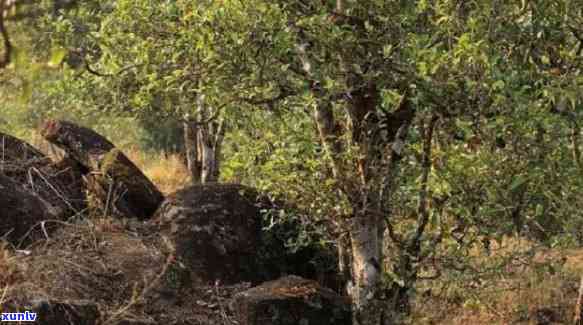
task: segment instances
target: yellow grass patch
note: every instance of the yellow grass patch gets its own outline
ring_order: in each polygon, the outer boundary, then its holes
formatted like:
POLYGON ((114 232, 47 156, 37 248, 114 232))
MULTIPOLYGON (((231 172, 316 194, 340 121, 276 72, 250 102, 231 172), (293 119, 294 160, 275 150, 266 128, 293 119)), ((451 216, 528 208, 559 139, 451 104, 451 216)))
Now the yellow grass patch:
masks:
POLYGON ((190 181, 190 177, 181 157, 177 154, 153 153, 147 153, 136 148, 130 148, 123 151, 131 161, 135 163, 144 173, 159 189, 165 195, 172 193, 186 186, 190 181))

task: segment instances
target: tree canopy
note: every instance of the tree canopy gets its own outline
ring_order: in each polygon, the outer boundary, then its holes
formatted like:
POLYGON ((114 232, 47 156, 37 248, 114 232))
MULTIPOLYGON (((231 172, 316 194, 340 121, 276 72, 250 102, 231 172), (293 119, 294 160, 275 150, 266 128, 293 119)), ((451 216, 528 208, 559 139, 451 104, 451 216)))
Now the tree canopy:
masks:
MULTIPOLYGON (((170 0, 79 1, 41 14, 34 31, 27 32, 35 47, 32 61, 41 57, 59 67, 48 73, 35 71, 23 83, 35 85, 25 99, 35 117, 66 113, 72 116, 120 116, 135 119, 148 131, 173 135, 184 116, 195 116, 200 121, 222 120, 229 125, 222 152, 222 180, 245 182, 296 203, 323 229, 348 259, 342 267, 352 285, 348 292, 353 298, 356 324, 375 324, 407 314, 413 290, 420 277, 439 277, 445 270, 466 275, 474 248, 486 249, 508 236, 524 236, 548 245, 581 243, 581 197, 583 165, 580 149, 582 102, 583 4, 578 1, 463 1, 441 0, 397 1, 376 0, 358 1, 170 0), (383 316, 383 310, 395 310, 395 314, 383 316)), ((6 55, 17 58, 11 46, 4 46, 6 55)), ((13 71, 24 65, 34 71, 30 64, 14 62, 13 71)))

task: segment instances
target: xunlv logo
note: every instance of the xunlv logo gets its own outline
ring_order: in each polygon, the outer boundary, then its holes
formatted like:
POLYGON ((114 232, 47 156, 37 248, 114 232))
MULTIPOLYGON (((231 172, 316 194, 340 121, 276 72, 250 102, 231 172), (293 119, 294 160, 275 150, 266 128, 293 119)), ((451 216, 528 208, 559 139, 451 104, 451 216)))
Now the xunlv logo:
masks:
POLYGON ((5 322, 32 322, 36 321, 37 315, 36 313, 27 311, 23 313, 2 313, 0 316, 0 321, 5 322))

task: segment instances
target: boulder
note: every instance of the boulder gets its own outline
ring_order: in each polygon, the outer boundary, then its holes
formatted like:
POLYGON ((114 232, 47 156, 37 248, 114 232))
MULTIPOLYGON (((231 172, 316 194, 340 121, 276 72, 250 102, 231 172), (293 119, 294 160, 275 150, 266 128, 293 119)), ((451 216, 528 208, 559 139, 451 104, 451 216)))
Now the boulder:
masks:
POLYGON ((177 257, 184 266, 191 285, 200 285, 213 283, 217 280, 225 284, 229 284, 245 281, 256 281, 255 267, 256 263, 256 253, 259 247, 261 230, 260 211, 256 204, 257 192, 250 188, 239 185, 227 185, 214 184, 210 185, 196 185, 182 190, 168 197, 160 207, 154 220, 154 224, 159 227, 160 234, 168 237, 174 244, 177 257))
POLYGON ((236 184, 204 184, 189 187, 169 196, 157 212, 153 222, 158 227, 161 234, 168 237, 173 243, 176 249, 176 255, 183 268, 180 278, 190 282, 189 285, 213 284, 217 279, 223 284, 231 284, 246 281, 256 284, 290 274, 319 280, 336 288, 337 260, 334 248, 320 245, 318 240, 293 251, 286 245, 301 235, 302 227, 296 220, 281 220, 280 207, 252 188, 236 184))
POLYGON ((21 241, 25 242, 43 235, 43 228, 45 232, 49 228, 44 226, 43 221, 50 219, 60 219, 63 213, 61 209, 53 206, 32 192, 28 191, 8 177, 0 174, 0 238, 4 238, 13 244, 18 246, 21 241))
POLYGON ((21 162, 45 160, 51 160, 45 156, 42 152, 31 145, 17 138, 7 134, 0 132, 0 164, 8 164, 12 162, 21 162))
POLYGON ((88 188, 100 200, 107 210, 111 207, 113 212, 124 217, 135 217, 142 220, 150 218, 163 200, 163 196, 153 183, 143 174, 141 170, 108 140, 96 132, 88 128, 82 127, 68 121, 50 120, 42 125, 41 134, 47 141, 58 146, 85 169, 88 188))
POLYGON ((233 307, 239 325, 344 325, 352 324, 350 308, 350 302, 329 289, 321 287, 316 281, 306 279, 296 276, 288 276, 276 280, 267 282, 243 292, 236 294, 232 302, 233 307))
POLYGON ((29 144, 19 139, 6 134, 0 133, 0 173, 9 178, 24 188, 53 206, 62 210, 62 218, 66 218, 78 213, 86 208, 85 188, 83 184, 80 165, 71 159, 65 158, 58 162, 54 162, 41 152, 29 144))

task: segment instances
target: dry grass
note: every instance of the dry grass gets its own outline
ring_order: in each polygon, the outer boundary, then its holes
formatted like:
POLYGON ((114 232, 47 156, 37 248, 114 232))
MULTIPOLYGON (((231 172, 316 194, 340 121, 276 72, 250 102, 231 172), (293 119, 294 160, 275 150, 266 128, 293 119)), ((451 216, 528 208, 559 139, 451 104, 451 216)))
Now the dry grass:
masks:
MULTIPOLYGON (((179 154, 169 154, 162 152, 147 152, 136 147, 130 147, 126 148, 121 148, 122 152, 143 171, 146 176, 157 186, 162 193, 166 195, 174 192, 186 186, 190 181, 190 177, 182 159, 179 154)), ((57 161, 63 156, 62 150, 46 141, 34 131, 29 142, 41 151, 57 161)))
MULTIPOLYGON (((574 250, 537 249, 535 255, 526 264, 515 264, 506 268, 497 276, 479 283, 466 283, 460 279, 448 279, 449 283, 427 284, 432 290, 430 295, 418 295, 415 305, 415 311, 411 321, 412 324, 438 324, 447 325, 486 324, 571 324, 573 319, 580 277, 583 269, 583 249, 574 250)), ((510 254, 513 249, 522 250, 531 243, 523 241, 519 243, 510 240, 511 245, 506 245, 494 254, 510 254)))
POLYGON ((188 184, 190 180, 188 173, 182 159, 178 154, 152 153, 147 153, 136 148, 125 149, 124 152, 144 173, 148 177, 156 184, 160 191, 166 195, 172 193, 188 184))
POLYGON ((12 252, 9 251, 5 245, 0 242, 0 306, 3 304, 4 300, 12 287, 22 280, 22 274, 18 268, 15 262, 16 259, 12 252))

